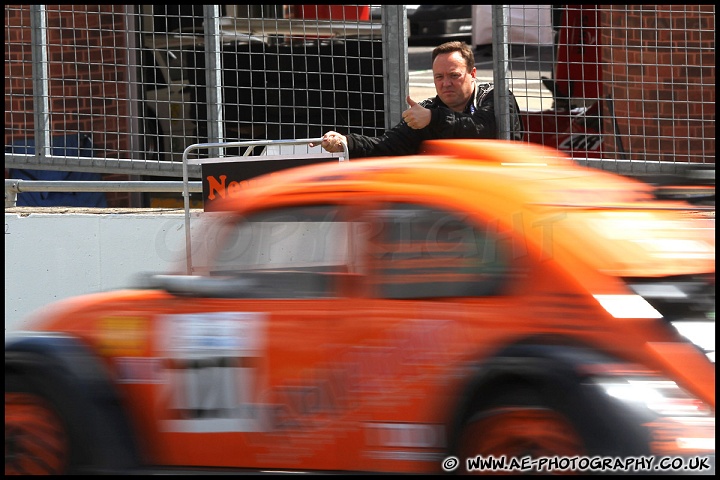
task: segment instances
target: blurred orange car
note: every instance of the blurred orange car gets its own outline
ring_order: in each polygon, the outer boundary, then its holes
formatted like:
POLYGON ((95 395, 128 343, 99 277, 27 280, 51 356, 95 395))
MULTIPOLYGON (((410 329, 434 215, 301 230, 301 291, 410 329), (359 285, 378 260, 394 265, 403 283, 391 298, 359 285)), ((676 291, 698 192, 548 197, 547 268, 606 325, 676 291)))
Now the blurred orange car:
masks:
POLYGON ((496 140, 440 140, 429 142, 423 155, 326 163, 290 169, 253 179, 224 202, 220 211, 205 214, 186 270, 148 276, 138 288, 70 298, 37 312, 30 331, 5 336, 5 473, 228 472, 258 471, 460 473, 476 458, 638 458, 644 456, 701 459, 715 465, 715 215, 679 200, 656 200, 650 184, 581 166, 549 147, 496 140))

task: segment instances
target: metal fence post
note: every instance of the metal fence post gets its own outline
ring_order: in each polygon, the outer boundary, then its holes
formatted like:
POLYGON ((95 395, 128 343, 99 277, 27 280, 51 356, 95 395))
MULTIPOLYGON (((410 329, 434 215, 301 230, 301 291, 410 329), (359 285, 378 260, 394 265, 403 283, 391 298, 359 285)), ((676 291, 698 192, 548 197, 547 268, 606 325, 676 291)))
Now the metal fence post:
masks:
POLYGON ((47 27, 46 5, 30 5, 31 19, 31 41, 33 69, 32 68, 35 139, 35 158, 38 164, 42 164, 41 159, 51 157, 50 120, 48 59, 47 44, 47 27))
POLYGON ((382 25, 383 74, 385 78, 384 92, 385 104, 385 128, 388 129, 402 120, 402 113, 407 107, 406 98, 409 93, 408 40, 407 10, 405 5, 381 5, 382 25))
POLYGON ((508 6, 502 5, 492 5, 492 47, 494 63, 493 72, 495 113, 499 139, 510 140, 510 115, 507 80, 509 68, 508 33, 508 6))
MULTIPOLYGON (((223 79, 222 70, 220 20, 220 5, 204 5, 204 31, 205 39, 204 43, 206 72, 207 110, 207 124, 208 142, 215 143, 224 141, 223 96, 223 79)), ((213 157, 223 156, 219 149, 215 148, 209 151, 209 155, 213 157)))

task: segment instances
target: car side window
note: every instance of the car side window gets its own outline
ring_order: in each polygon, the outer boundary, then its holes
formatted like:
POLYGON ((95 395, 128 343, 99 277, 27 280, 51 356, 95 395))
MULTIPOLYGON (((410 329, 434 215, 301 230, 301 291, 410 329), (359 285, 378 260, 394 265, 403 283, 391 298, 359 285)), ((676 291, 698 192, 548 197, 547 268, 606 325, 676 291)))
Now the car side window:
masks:
POLYGON ((369 259, 376 295, 382 298, 398 298, 475 297, 500 294, 506 280, 509 267, 509 250, 504 239, 498 238, 493 229, 474 224, 465 216, 447 211, 414 204, 396 203, 372 210, 369 214, 375 226, 369 240, 369 259))
POLYGON ((219 247, 211 262, 210 275, 247 278, 271 289, 269 296, 286 298, 331 296, 335 294, 334 275, 346 272, 349 259, 350 231, 354 226, 342 219, 337 205, 316 205, 278 209, 257 213, 226 225, 218 239, 219 247))

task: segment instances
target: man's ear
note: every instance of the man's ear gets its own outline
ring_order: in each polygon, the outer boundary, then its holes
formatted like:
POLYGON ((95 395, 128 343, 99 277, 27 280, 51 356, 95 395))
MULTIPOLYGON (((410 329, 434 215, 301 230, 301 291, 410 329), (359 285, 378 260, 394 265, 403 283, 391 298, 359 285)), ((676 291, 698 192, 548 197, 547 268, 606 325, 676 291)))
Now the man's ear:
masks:
POLYGON ((471 75, 474 80, 476 77, 476 71, 477 71, 476 67, 473 67, 470 72, 471 75))

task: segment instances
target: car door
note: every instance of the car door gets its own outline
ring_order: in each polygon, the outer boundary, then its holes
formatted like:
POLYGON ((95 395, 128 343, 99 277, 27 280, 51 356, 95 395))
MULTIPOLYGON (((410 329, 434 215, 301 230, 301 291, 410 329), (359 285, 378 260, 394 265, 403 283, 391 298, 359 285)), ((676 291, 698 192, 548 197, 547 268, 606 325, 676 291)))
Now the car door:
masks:
POLYGON ((354 403, 336 358, 354 334, 345 332, 349 300, 341 295, 351 261, 352 227, 345 219, 341 205, 323 204, 276 208, 225 223, 207 243, 217 243, 206 264, 196 265, 194 269, 216 285, 213 295, 177 299, 173 311, 157 316, 157 355, 162 360, 155 405, 158 423, 156 447, 162 464, 293 469, 334 469, 340 467, 343 429, 354 403))
POLYGON ((361 405, 357 416, 360 429, 354 449, 349 451, 351 467, 361 468, 370 462, 374 469, 390 471, 437 471, 445 446, 445 422, 455 402, 454 393, 468 360, 481 346, 477 339, 478 325, 500 324, 512 297, 507 294, 512 264, 508 247, 512 237, 498 232, 493 222, 482 223, 466 214, 425 202, 380 200, 366 207, 360 217, 365 228, 361 241, 367 274, 366 299, 353 313, 362 327, 362 335, 344 356, 361 405))

